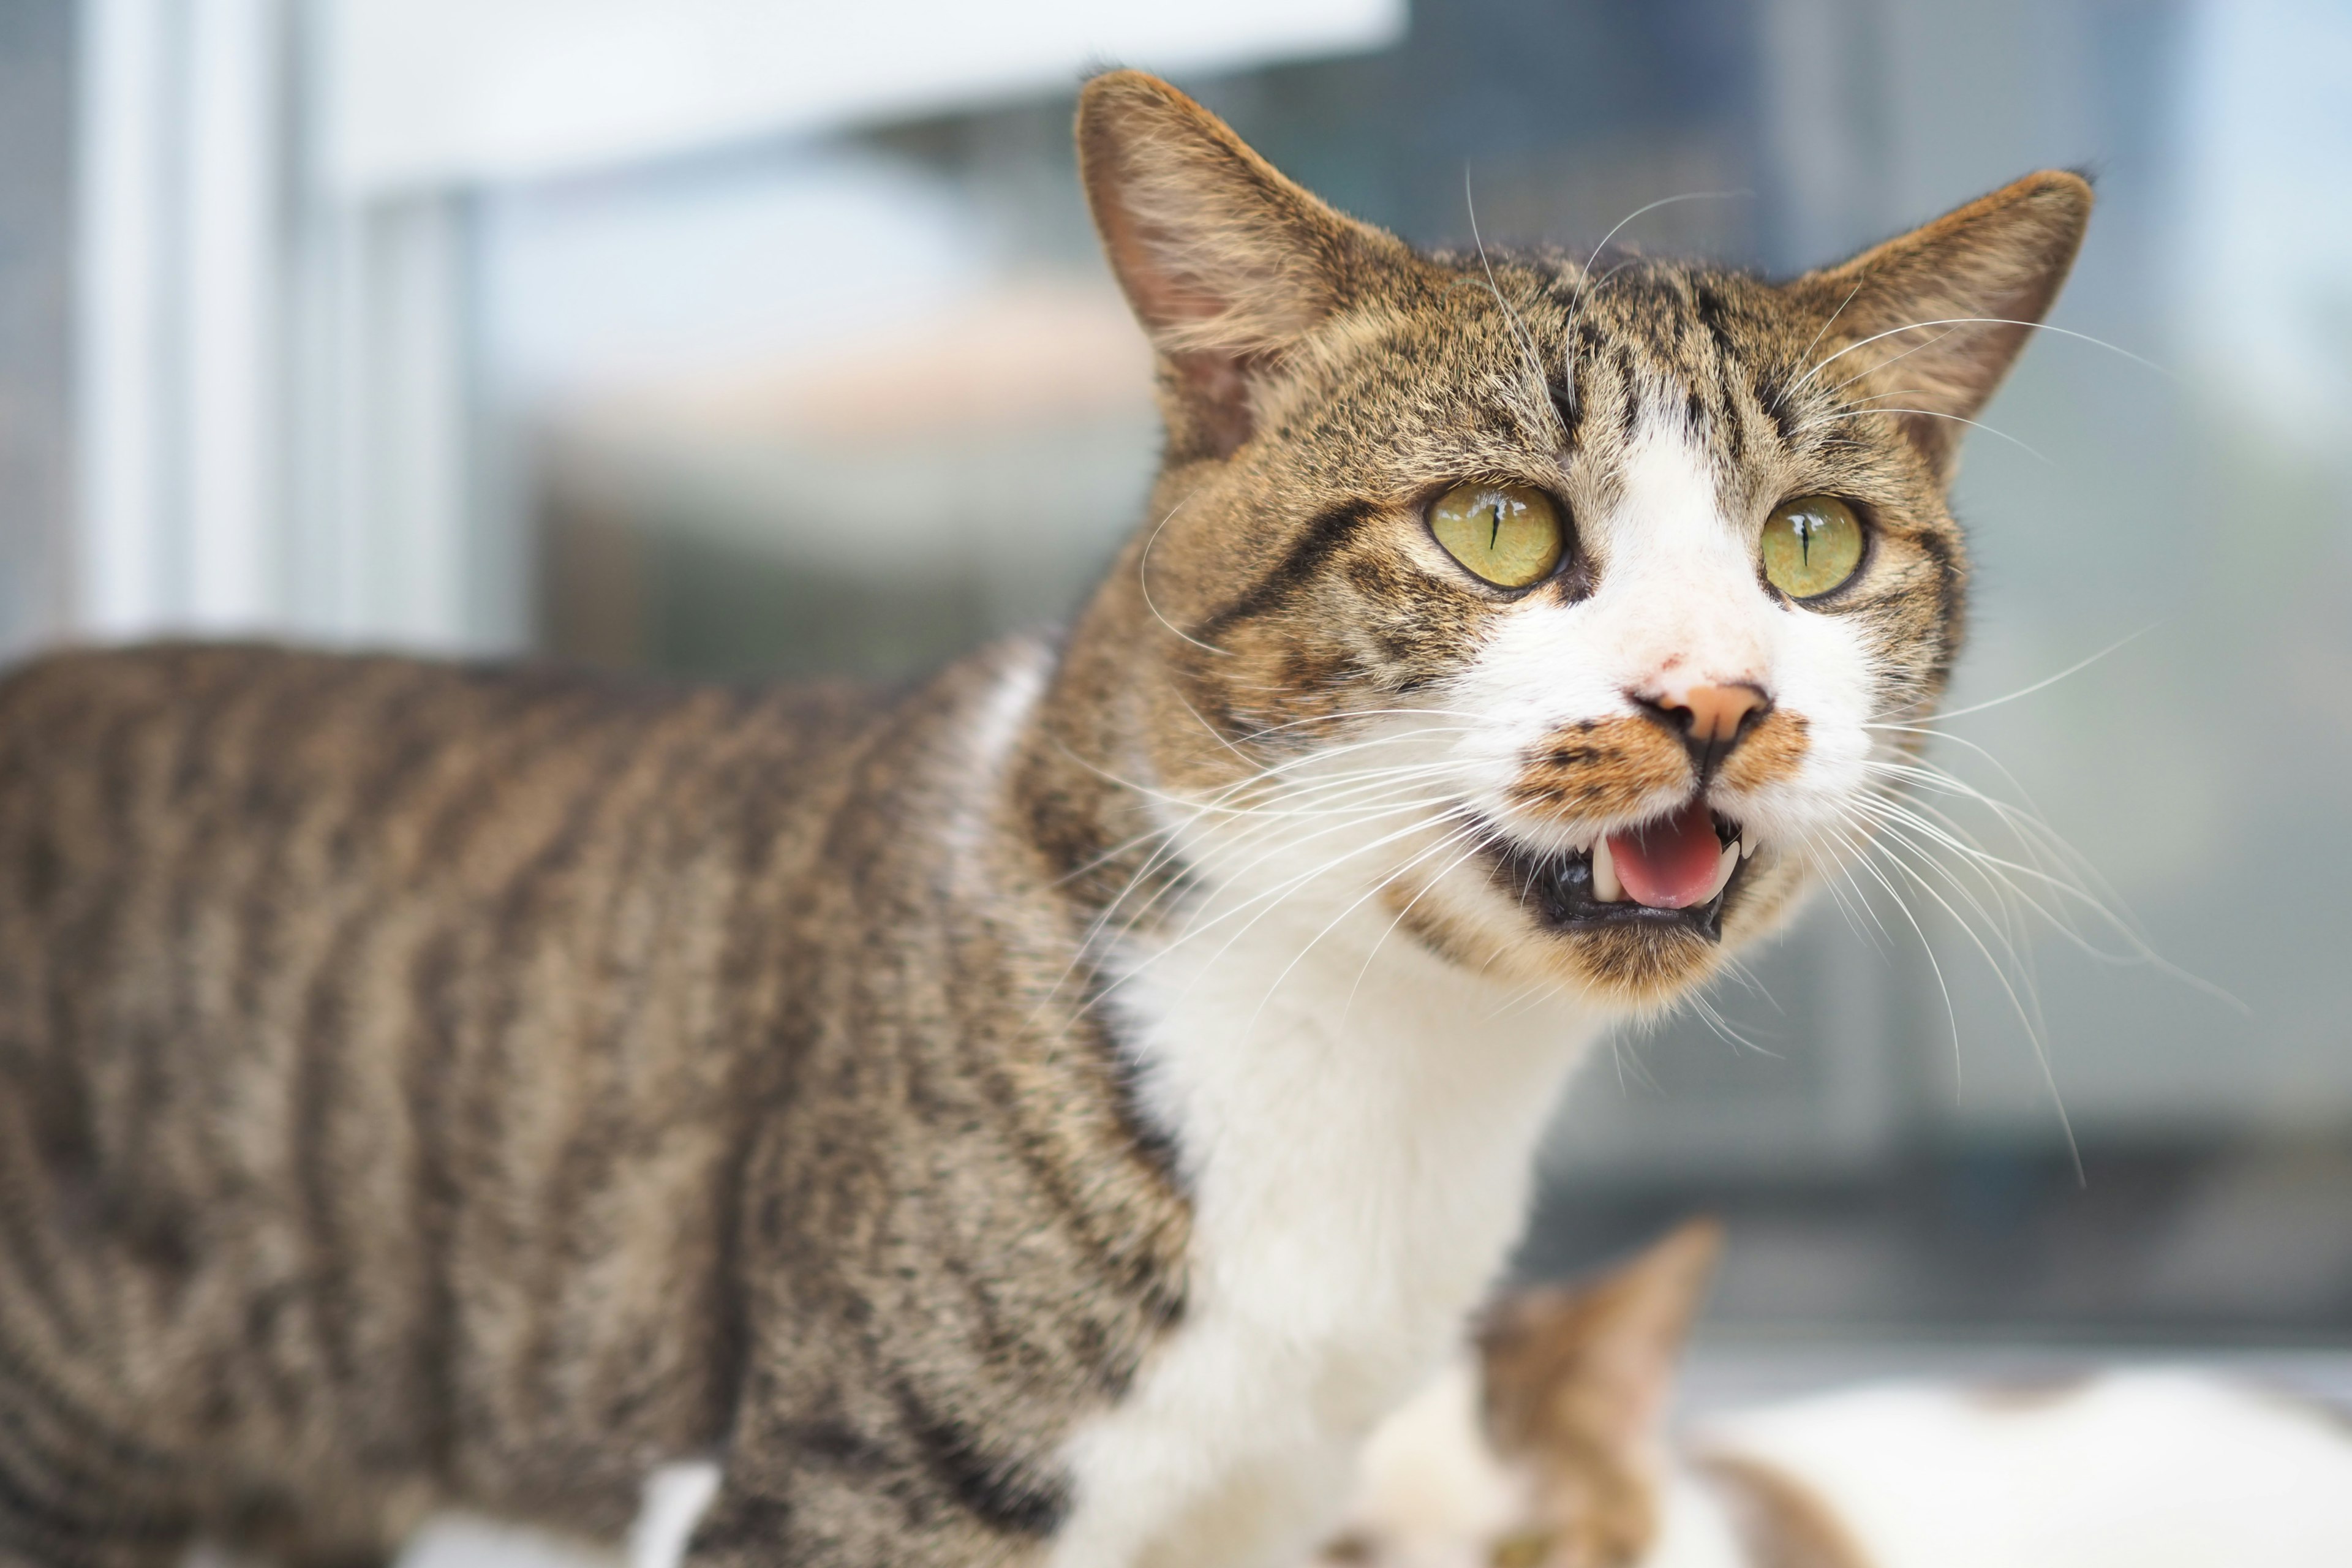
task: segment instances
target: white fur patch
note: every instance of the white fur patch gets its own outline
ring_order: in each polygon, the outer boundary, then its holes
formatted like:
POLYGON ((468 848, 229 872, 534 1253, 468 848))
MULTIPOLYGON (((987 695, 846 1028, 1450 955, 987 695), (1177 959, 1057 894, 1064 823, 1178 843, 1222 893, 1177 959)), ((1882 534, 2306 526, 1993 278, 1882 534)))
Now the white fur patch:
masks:
POLYGON ((691 1534, 720 1487, 720 1469, 714 1460, 676 1462, 657 1468, 646 1478, 640 1511, 630 1531, 627 1545, 627 1568, 677 1568, 683 1562, 691 1534))
POLYGON ((1531 1478, 1501 1464, 1484 1437, 1479 1412, 1479 1373, 1475 1362, 1465 1355, 1379 1426, 1362 1451, 1356 1500, 1342 1522, 1345 1531, 1376 1544, 1380 1568, 1486 1568, 1493 1541, 1523 1527, 1532 1510, 1531 1478))
MULTIPOLYGON (((1004 647, 995 682, 972 714, 967 740, 974 763, 992 781, 1000 777, 1009 752, 1044 690, 1053 665, 1046 648, 1034 641, 1024 641, 1004 647)), ((971 794, 976 799, 987 792, 975 789, 971 794)))
POLYGON ((467 1512, 450 1511, 431 1515, 411 1536, 394 1560, 394 1568, 624 1568, 618 1552, 592 1542, 556 1534, 538 1528, 506 1522, 467 1512))
POLYGON ((1650 1552, 1643 1557, 1637 1568, 1755 1568, 1716 1492, 1686 1474, 1670 1473, 1659 1497, 1658 1531, 1650 1552))
POLYGON ((1236 871, 1194 910, 1184 935, 1160 948, 1135 947, 1119 1000, 1130 1022, 1150 1111, 1174 1133, 1194 1207, 1185 1322, 1147 1363, 1126 1400, 1068 1443, 1077 1505, 1051 1561, 1059 1568, 1215 1563, 1224 1568, 1296 1563, 1343 1502, 1358 1442, 1444 1360, 1525 1220, 1534 1144, 1564 1079, 1601 1020, 1527 1001, 1391 933, 1395 919, 1366 894, 1377 880, 1346 858, 1382 831, 1375 823, 1310 842, 1311 827, 1277 824, 1276 846, 1216 843, 1226 827, 1195 829, 1194 864, 1236 871))
MULTIPOLYGON (((664 1465, 647 1475, 639 1511, 622 1549, 455 1510, 432 1515, 414 1533, 395 1559, 395 1568, 678 1568, 694 1529, 718 1490, 721 1476, 715 1461, 697 1460, 664 1465)), ((210 1558, 191 1559, 184 1568, 213 1568, 210 1558)))
POLYGON ((2078 1389, 2011 1402, 1952 1385, 1890 1385, 1822 1396, 1713 1422, 1701 1436, 1707 1447, 1748 1458, 1793 1477, 1826 1502, 1876 1568, 2332 1568, 2352 1563, 2352 1436, 2324 1414, 2194 1370, 2148 1370, 2109 1373, 2078 1389))

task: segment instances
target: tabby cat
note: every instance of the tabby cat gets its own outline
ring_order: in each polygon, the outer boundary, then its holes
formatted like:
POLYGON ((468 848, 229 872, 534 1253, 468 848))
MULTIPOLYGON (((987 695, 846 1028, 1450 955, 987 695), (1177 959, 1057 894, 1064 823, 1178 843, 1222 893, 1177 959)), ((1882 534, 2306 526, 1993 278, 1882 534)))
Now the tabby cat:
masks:
POLYGON ((1699 1222, 1595 1282, 1515 1295, 1487 1317, 1476 1358, 1457 1363, 1374 1432, 1348 1521, 1319 1554, 1318 1568, 2342 1568, 2352 1562, 2352 1428, 2342 1413, 2248 1380, 2194 1366, 2130 1366, 2023 1385, 1918 1380, 1865 1385, 1706 1416, 1667 1442, 1665 1416, 1676 1363, 1718 1243, 1714 1226, 1699 1222))
POLYGON ((1166 455, 1141 528, 1066 636, 995 646, 894 700, 844 689, 677 689, 623 678, 189 645, 48 658, 0 689, 0 1562, 141 1568, 207 1537, 302 1564, 371 1562, 438 1505, 618 1535, 653 1468, 700 1457, 722 1476, 688 1548, 695 1564, 1258 1564, 1296 1561, 1329 1521, 1360 1436, 1443 1358, 1522 1221, 1533 1142, 1571 1066, 1609 1022, 1685 996, 1853 850, 1885 759, 1940 692, 1959 639, 1964 555, 1944 498, 1956 445, 2068 270, 2090 201, 2075 176, 2038 174, 1843 265, 1787 282, 1647 259, 1423 254, 1318 202, 1166 84, 1120 71, 1087 86, 1076 120, 1083 180, 1113 268, 1157 350, 1166 455))

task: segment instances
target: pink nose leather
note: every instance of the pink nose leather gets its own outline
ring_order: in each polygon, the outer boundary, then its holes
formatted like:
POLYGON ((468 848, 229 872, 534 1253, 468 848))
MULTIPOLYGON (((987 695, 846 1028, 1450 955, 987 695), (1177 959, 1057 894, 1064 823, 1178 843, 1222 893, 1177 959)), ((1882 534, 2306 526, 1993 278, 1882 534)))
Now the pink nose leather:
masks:
POLYGON ((1762 694, 1751 687, 1737 685, 1701 685, 1689 688, 1678 695, 1670 694, 1659 700, 1658 706, 1668 710, 1681 710, 1689 712, 1688 738, 1700 745, 1720 745, 1736 738, 1744 717, 1765 703, 1762 694))

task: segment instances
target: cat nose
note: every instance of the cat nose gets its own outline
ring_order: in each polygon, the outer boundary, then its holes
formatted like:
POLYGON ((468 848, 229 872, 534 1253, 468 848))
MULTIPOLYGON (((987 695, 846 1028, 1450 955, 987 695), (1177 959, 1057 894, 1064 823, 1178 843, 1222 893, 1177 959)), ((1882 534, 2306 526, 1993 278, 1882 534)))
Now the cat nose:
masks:
POLYGON ((1704 782, 1744 736, 1771 710, 1771 700, 1760 688, 1745 682, 1670 688, 1654 694, 1628 693, 1645 714, 1681 740, 1704 782))

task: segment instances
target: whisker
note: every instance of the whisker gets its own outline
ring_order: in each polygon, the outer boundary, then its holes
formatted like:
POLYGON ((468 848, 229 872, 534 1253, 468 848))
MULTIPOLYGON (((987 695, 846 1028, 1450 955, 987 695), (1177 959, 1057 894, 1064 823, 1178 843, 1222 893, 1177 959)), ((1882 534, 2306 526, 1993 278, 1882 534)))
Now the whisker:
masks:
POLYGON ((1381 948, 1425 895, 1454 870, 1488 847, 1494 837, 1474 822, 1466 826, 1460 837, 1471 838, 1471 847, 1426 881, 1403 906, 1371 945, 1350 986, 1339 1016, 1339 1028, 1344 1028, 1354 1001, 1381 948))
MULTIPOLYGON (((1475 838, 1480 831, 1474 822, 1457 828, 1416 856, 1349 902, 1307 941, 1271 982, 1244 1026, 1244 1038, 1251 1035, 1264 1011, 1282 984, 1318 943, 1365 903, 1372 899, 1399 877, 1432 857, 1444 852, 1467 837, 1475 838)), ((1476 853, 1475 845, 1469 853, 1476 853)))
POLYGON ((1151 598, 1148 579, 1148 567, 1150 554, 1161 531, 1173 518, 1192 498, 1188 494, 1178 501, 1153 529, 1139 556, 1138 574, 1139 589, 1148 610, 1166 629, 1188 644, 1209 653, 1223 657, 1232 657, 1230 651, 1205 643, 1179 627, 1160 612, 1151 598))
POLYGON ((1800 429, 1809 429, 1835 421, 1876 415, 1912 415, 1943 419, 1961 424, 2008 442, 2042 462, 2055 467, 2054 461, 2038 449, 2014 436, 1977 420, 1944 412, 1909 407, 1886 405, 1856 409, 1817 416, 1804 423, 1800 429))
MULTIPOLYGON (((1343 818, 1304 835, 1283 834, 1276 847, 1243 866, 1226 872, 1230 879, 1238 880, 1271 858, 1322 837, 1388 817, 1434 807, 1458 809, 1449 796, 1428 799, 1379 804, 1350 812, 1331 814, 1343 818)), ((1276 822, 1257 824, 1231 847, 1244 850, 1257 839, 1276 838, 1276 829, 1287 825, 1276 822)), ((1165 885, 1140 906, 1115 934, 1120 938, 1131 933, 1150 909, 1169 890, 1165 885)), ((1090 939, 1099 943, 1102 931, 1090 932, 1090 939)))
MULTIPOLYGON (((1867 279, 1866 276, 1859 279, 1840 305, 1822 324, 1806 348, 1797 358, 1801 362, 1810 357, 1830 328, 1861 290, 1867 279)), ((1790 385, 1784 384, 1774 399, 1772 407, 1776 412, 1782 407, 1791 389, 1790 385)))
MULTIPOLYGON (((2037 692, 2084 669, 2153 631, 2158 623, 2151 623, 2118 639, 2083 659, 2050 676, 2002 697, 1959 709, 1942 711, 1937 717, 1945 721, 1978 713, 2037 692)), ((1922 732, 1929 734, 1942 733, 1931 727, 1922 727, 1922 732)), ((1864 728, 1893 728, 1885 725, 1868 725, 1864 728)))
POLYGON ((1761 1046, 1740 1032, 1721 1010, 1714 1005, 1702 992, 1693 991, 1684 997, 1681 1004, 1700 1018, 1713 1033, 1738 1049, 1746 1049, 1773 1060, 1786 1059, 1780 1054, 1761 1046))
MULTIPOLYGON (((1443 816, 1425 819, 1318 865, 1246 900, 1240 904, 1191 928, 1145 962, 1159 962, 1201 935, 1259 904, 1265 905, 1225 942, 1202 965, 1203 976, 1239 941, 1268 916, 1295 890, 1360 856, 1372 852, 1415 833, 1424 831, 1444 819, 1443 816)), ((1186 987, 1185 995, 1200 982, 1198 976, 1186 987)))
POLYGON ((1652 211, 1681 202, 1704 199, 1730 199, 1752 196, 1753 192, 1744 191, 1684 193, 1654 201, 1631 212, 1612 227, 1591 253, 1571 300, 1564 343, 1564 379, 1570 410, 1574 408, 1575 384, 1573 367, 1577 328, 1591 277, 1591 259, 1597 259, 1624 227, 1652 211))
POLYGON ((1788 390, 1791 395, 1829 364, 1868 345, 1903 332, 1936 327, 1957 328, 1969 325, 2004 325, 2055 333, 2104 348, 2168 379, 2177 380, 2179 376, 2167 368, 2107 342, 2084 333, 2042 322, 2011 319, 1976 317, 1935 319, 1912 321, 1871 335, 1843 348, 1819 362, 1788 390))
POLYGON ((1905 862, 1892 860, 1910 879, 1938 904, 1985 958, 2024 1026, 2041 1076, 2063 1134, 2078 1186, 2087 1185, 2080 1148, 2055 1078, 2046 1042, 2046 1025, 2042 1020, 2038 997, 2028 992, 2031 1002, 2021 996, 1982 941, 1952 907, 1905 862))
POLYGON ((1872 862, 1869 853, 1871 846, 1868 837, 1832 829, 1832 834, 1849 852, 1848 868, 1866 871, 1884 889, 1912 929, 1929 964, 1947 1011, 1957 1083, 1964 1077, 1961 1040, 1956 1005, 1939 959, 1917 917, 1893 882, 1872 862))

